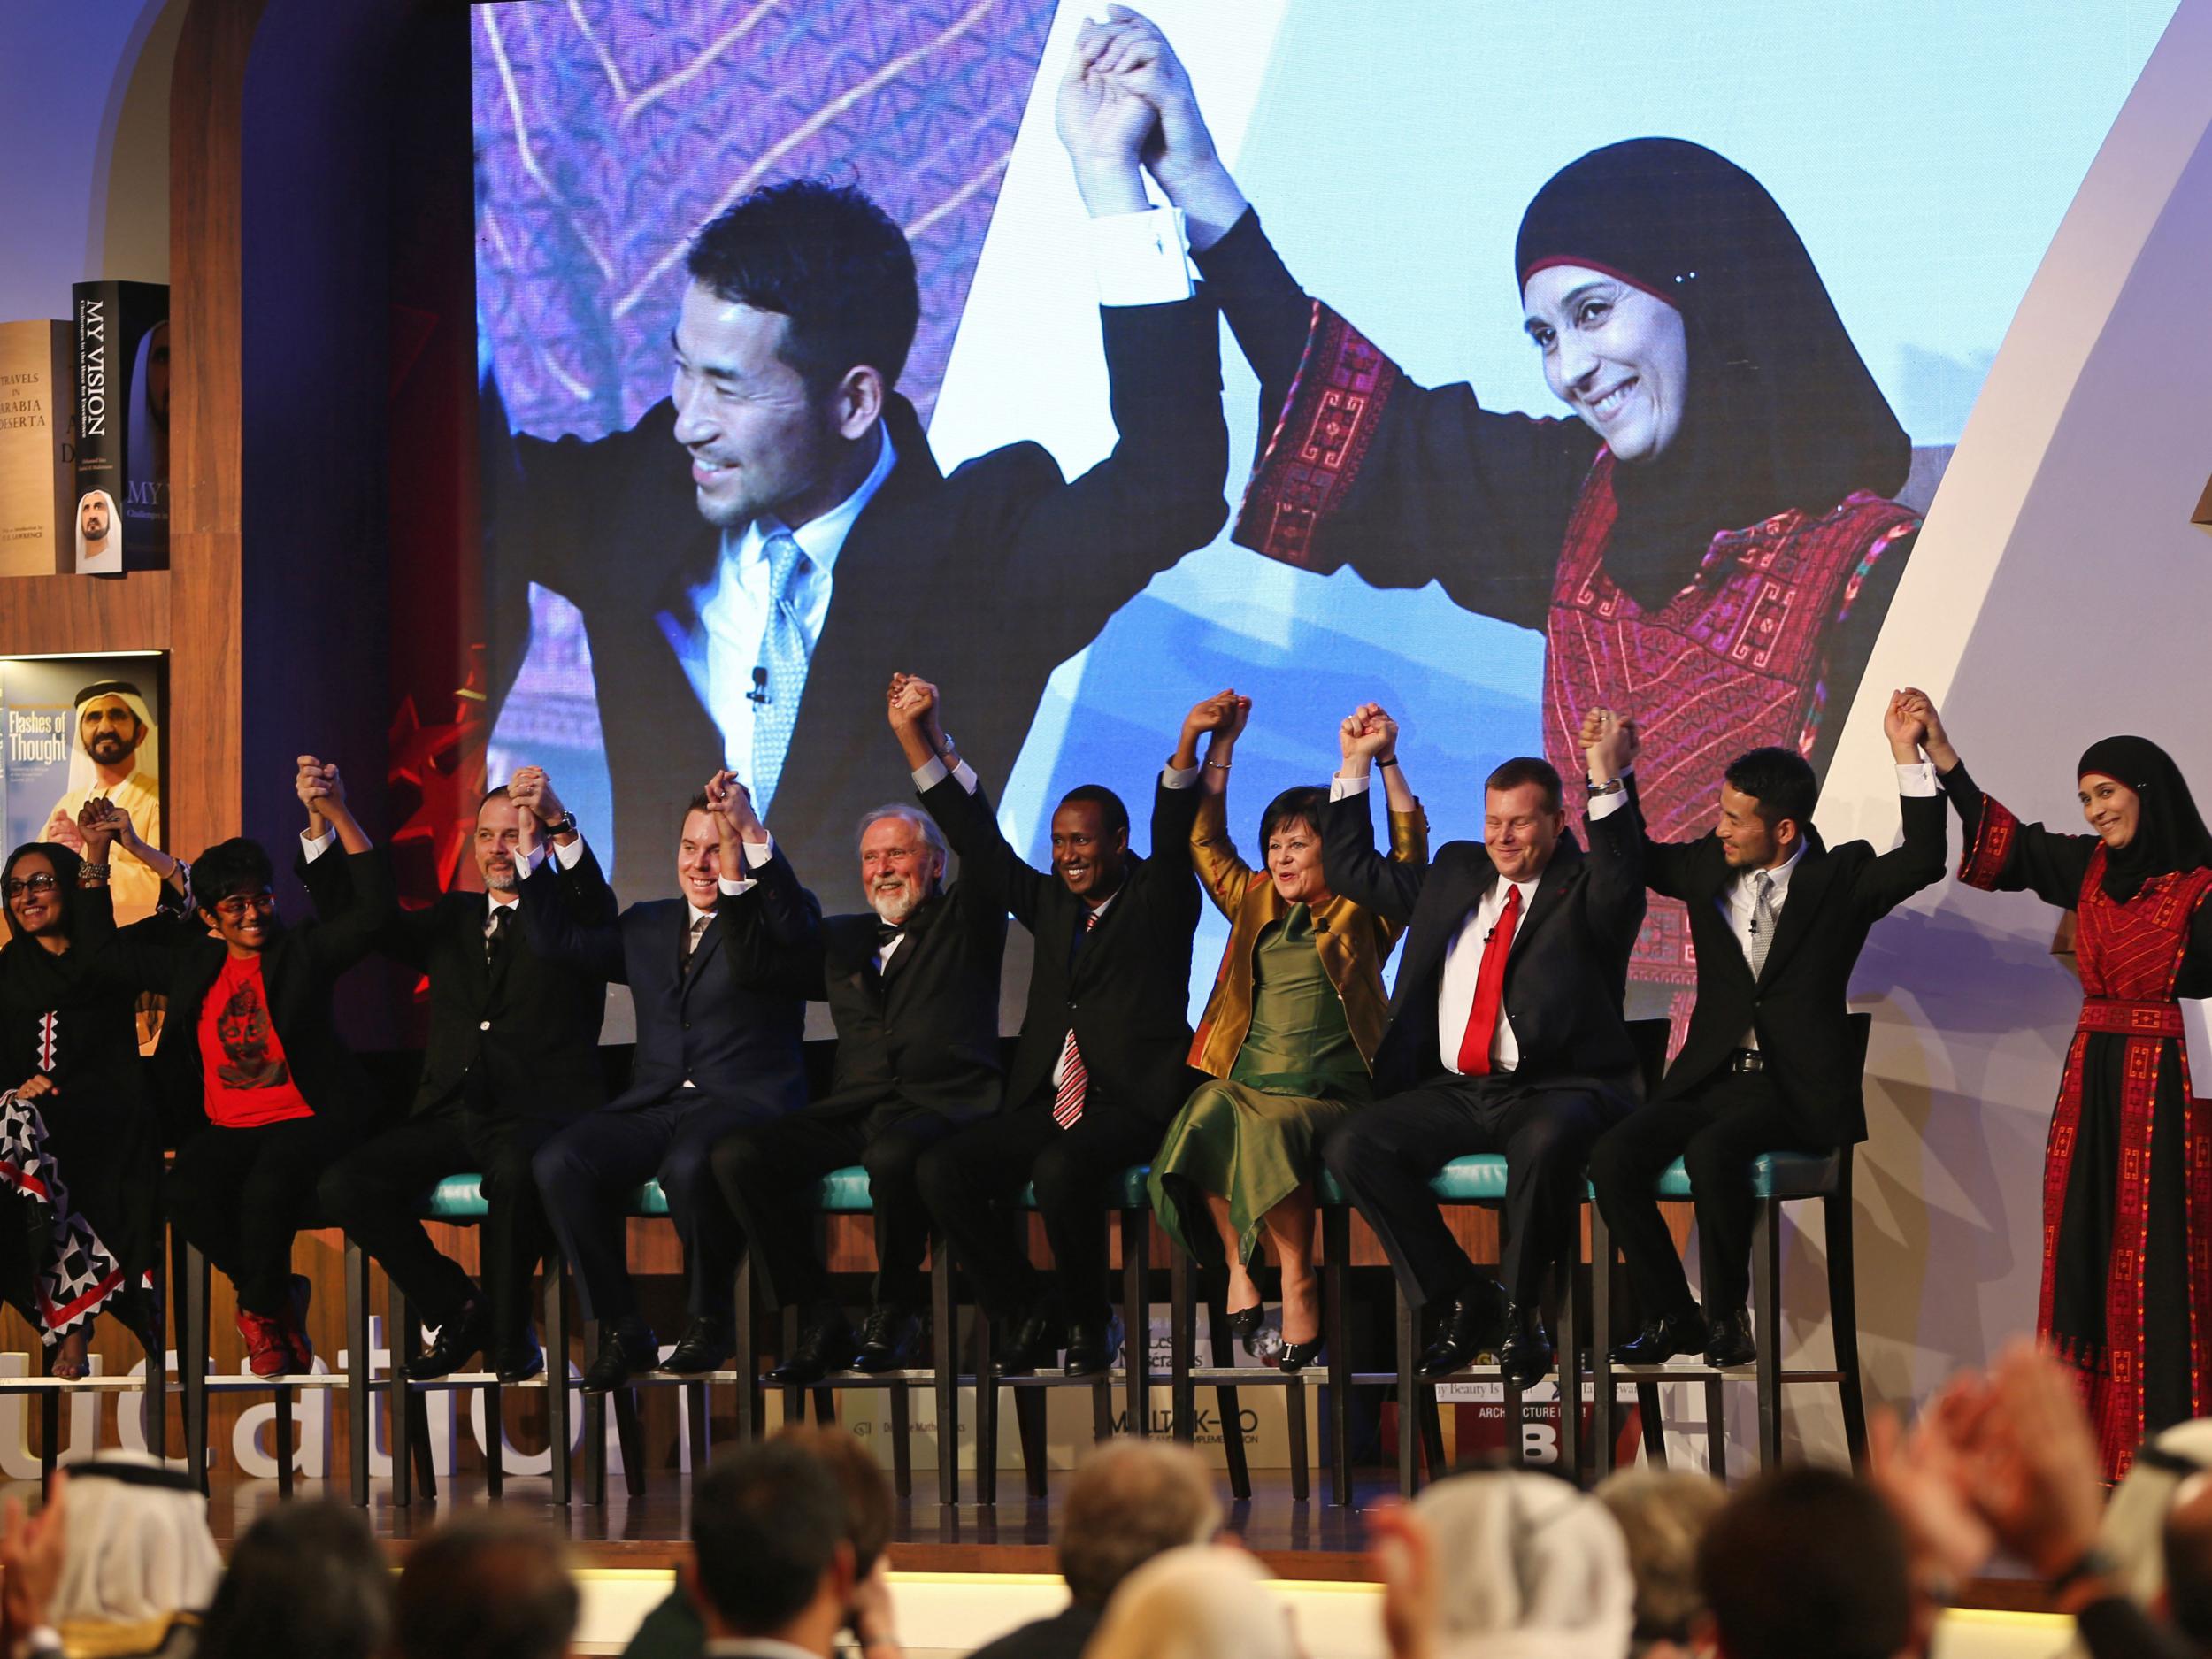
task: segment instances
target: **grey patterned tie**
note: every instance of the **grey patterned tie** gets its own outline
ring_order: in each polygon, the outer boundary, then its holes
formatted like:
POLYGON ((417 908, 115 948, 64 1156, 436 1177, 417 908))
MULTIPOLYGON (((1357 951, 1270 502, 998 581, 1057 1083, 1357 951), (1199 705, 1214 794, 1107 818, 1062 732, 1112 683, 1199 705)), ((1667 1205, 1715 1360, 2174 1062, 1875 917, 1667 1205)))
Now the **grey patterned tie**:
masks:
POLYGON ((753 810, 765 817, 785 763, 804 687, 808 661, 808 648, 798 601, 801 575, 809 568, 803 549, 787 530, 769 537, 764 547, 770 560, 771 611, 763 637, 757 683, 763 684, 768 700, 757 706, 753 723, 751 791, 753 810))
POLYGON ((512 907, 503 905, 493 908, 487 925, 485 935, 486 957, 488 964, 495 959, 500 947, 506 936, 512 916, 512 907))
POLYGON ((1755 980, 1761 974, 1769 952, 1777 922, 1777 914, 1772 905, 1773 879, 1767 872, 1760 871, 1755 876, 1755 900, 1747 955, 1750 968, 1755 980))

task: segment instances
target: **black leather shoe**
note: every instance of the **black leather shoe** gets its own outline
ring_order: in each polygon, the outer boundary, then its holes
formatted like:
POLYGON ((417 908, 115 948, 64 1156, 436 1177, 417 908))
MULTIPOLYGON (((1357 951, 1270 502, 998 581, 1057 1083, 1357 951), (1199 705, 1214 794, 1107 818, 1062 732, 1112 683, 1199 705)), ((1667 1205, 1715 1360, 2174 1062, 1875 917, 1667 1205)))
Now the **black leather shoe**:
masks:
POLYGON ((1428 1379, 1448 1376, 1477 1361, 1480 1354, 1495 1351, 1502 1336, 1506 1302, 1502 1287, 1487 1280, 1472 1283, 1446 1306, 1439 1334, 1419 1358, 1417 1371, 1428 1379))
POLYGON ((491 1336, 489 1310, 481 1299, 471 1301, 439 1328, 436 1338, 426 1350, 407 1361, 404 1369, 410 1380, 425 1381, 443 1378, 464 1369, 467 1363, 489 1345, 491 1336))
POLYGON ((734 1351, 733 1336, 728 1321, 716 1315, 694 1315, 682 1338, 661 1365, 665 1371, 682 1376, 700 1376, 726 1367, 734 1351))
POLYGON ((1070 1377, 1083 1377, 1101 1374, 1110 1370, 1121 1351, 1125 1333, 1119 1316, 1110 1314, 1103 1323, 1092 1318, 1076 1322, 1071 1326, 1065 1354, 1064 1374, 1070 1377))
POLYGON ((841 1310, 828 1309, 810 1315, 805 1321, 792 1352, 767 1374, 772 1382, 786 1385, 814 1384, 833 1371, 843 1368, 854 1355, 854 1335, 841 1310))
POLYGON ((1747 1365, 1755 1361, 1757 1351, 1747 1309, 1739 1307, 1711 1317, 1710 1333, 1703 1348, 1703 1357, 1707 1364, 1720 1368, 1747 1365))
POLYGON ((497 1380, 503 1385, 521 1384, 541 1374, 545 1367, 545 1356, 534 1328, 526 1325, 519 1338, 499 1347, 495 1365, 497 1380))
POLYGON ((1505 1381, 1521 1389, 1531 1387, 1551 1372, 1554 1363, 1554 1348, 1542 1323, 1540 1310, 1532 1306, 1525 1309, 1517 1305, 1508 1309, 1506 1338, 1499 1352, 1499 1364, 1505 1381))
POLYGON ((608 1326, 598 1354, 585 1372, 580 1386, 586 1394, 603 1394, 626 1385, 634 1376, 652 1371, 657 1361, 657 1345, 651 1330, 638 1320, 608 1326))
POLYGON ((1636 1336, 1610 1348, 1610 1359, 1619 1365, 1659 1364, 1678 1356, 1701 1352, 1709 1339, 1709 1328, 1701 1312, 1694 1308, 1686 1313, 1661 1317, 1646 1323, 1636 1336))
POLYGON ((872 1307, 861 1332, 858 1349, 850 1361, 850 1369, 867 1375, 913 1368, 919 1357, 924 1325, 918 1314, 893 1303, 879 1303, 872 1307))
POLYGON ((1063 1348, 1067 1338, 1058 1318, 1049 1312, 1041 1310, 1026 1315, 1002 1342, 995 1344, 993 1372, 1002 1378, 1033 1375, 1040 1366, 1049 1363, 1063 1348))

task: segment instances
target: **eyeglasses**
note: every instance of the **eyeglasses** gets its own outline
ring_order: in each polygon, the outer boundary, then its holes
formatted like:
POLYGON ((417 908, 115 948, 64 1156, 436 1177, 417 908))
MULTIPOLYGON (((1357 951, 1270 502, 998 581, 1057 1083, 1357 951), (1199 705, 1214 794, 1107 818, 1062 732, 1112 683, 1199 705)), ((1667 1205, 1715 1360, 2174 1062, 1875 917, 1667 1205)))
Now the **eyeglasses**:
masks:
POLYGON ((59 887, 56 877, 49 873, 41 873, 27 879, 9 879, 4 885, 4 897, 12 901, 26 895, 42 895, 53 893, 59 887))
POLYGON ((242 920, 249 914, 274 910, 275 900, 272 892, 265 888, 256 894, 233 895, 218 901, 212 908, 224 918, 234 921, 242 920))

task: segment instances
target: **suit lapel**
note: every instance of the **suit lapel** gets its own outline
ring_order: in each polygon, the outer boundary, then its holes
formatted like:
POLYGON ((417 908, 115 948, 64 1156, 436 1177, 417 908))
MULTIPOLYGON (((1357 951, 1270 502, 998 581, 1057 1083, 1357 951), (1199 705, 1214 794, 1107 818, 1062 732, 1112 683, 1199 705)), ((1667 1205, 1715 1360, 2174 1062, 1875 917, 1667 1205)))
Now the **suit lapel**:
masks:
POLYGON ((1517 925, 1508 958, 1508 972, 1523 953, 1532 934, 1560 910, 1565 893, 1583 864, 1583 856, 1578 844, 1564 833, 1538 882, 1536 892, 1517 925))
POLYGON ((1825 897, 1832 864, 1816 841, 1809 842, 1791 874, 1787 898, 1777 918, 1775 936, 1756 981, 1763 986, 1770 982, 1814 926, 1819 908, 1825 897))

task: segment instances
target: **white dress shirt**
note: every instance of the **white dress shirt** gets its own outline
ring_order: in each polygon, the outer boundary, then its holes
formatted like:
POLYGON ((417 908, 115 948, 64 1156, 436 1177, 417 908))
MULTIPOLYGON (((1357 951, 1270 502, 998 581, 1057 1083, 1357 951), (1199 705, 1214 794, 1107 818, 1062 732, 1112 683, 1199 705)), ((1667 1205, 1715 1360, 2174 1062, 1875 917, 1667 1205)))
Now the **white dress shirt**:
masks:
MULTIPOLYGON (((580 833, 571 843, 549 842, 556 860, 562 870, 572 870, 581 859, 585 840, 580 833)), ((749 870, 763 867, 771 861, 774 849, 772 839, 760 842, 741 841, 745 864, 749 870)), ((758 883, 751 877, 734 878, 722 874, 717 883, 722 896, 735 897, 751 890, 758 883)), ((525 858, 525 875, 533 874, 545 863, 547 842, 540 841, 525 858)), ((712 906, 700 906, 693 902, 695 924, 700 917, 712 917, 712 906)))

